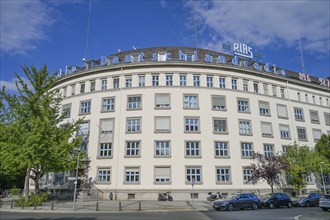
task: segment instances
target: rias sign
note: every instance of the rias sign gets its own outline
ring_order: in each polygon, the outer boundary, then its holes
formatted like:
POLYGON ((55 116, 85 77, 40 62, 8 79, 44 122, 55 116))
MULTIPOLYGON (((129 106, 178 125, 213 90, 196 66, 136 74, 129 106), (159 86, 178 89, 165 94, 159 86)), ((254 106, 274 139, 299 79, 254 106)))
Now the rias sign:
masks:
POLYGON ((247 46, 246 44, 240 43, 234 43, 233 46, 233 50, 234 54, 240 56, 253 59, 253 56, 252 47, 247 46))

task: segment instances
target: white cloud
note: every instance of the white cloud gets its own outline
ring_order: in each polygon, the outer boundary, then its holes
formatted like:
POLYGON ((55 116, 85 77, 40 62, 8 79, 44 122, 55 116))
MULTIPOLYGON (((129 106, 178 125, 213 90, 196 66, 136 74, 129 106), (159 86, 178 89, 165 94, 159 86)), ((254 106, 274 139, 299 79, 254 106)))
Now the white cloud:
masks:
MULTIPOLYGON (((14 92, 14 93, 18 92, 18 90, 16 86, 16 84, 17 78, 14 78, 10 81, 6 81, 0 80, 0 88, 1 90, 4 85, 5 87, 7 92, 14 92)), ((28 79, 23 77, 21 77, 24 82, 27 83, 28 88, 32 88, 32 86, 28 79)))
POLYGON ((27 52, 36 48, 39 41, 43 40, 47 40, 47 36, 46 29, 54 23, 54 19, 52 17, 52 9, 48 7, 42 2, 38 0, 26 0, 22 1, 0 1, 0 22, 0 32, 1 36, 0 41, 0 51, 4 53, 11 54, 26 54, 27 52))
MULTIPOLYGON (((298 39, 301 38, 304 45, 304 49, 314 52, 329 53, 330 11, 329 13, 330 2, 321 0, 309 1, 302 0, 298 1, 278 1, 274 0, 262 1, 253 0, 227 1, 214 0, 212 1, 197 1, 196 10, 199 29, 206 27, 211 33, 207 37, 208 41, 200 39, 202 46, 214 49, 214 47, 219 45, 223 42, 242 42, 252 44, 261 47, 270 45, 276 47, 283 45, 290 46, 297 46, 298 39)), ((190 1, 186 5, 193 13, 194 2, 190 1)), ((205 36, 206 32, 200 30, 200 35, 205 36)))
POLYGON ((160 0, 160 4, 162 8, 166 8, 168 3, 166 0, 160 0))

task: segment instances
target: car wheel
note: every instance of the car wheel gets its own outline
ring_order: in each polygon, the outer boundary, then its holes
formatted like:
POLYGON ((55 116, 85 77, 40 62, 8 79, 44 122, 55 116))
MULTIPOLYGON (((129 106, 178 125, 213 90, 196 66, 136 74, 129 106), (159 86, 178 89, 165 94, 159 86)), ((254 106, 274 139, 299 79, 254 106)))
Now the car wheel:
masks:
POLYGON ((306 203, 306 207, 310 207, 310 205, 311 207, 310 202, 307 201, 306 203))
POLYGON ((233 211, 234 209, 234 205, 231 203, 230 202, 227 206, 227 210, 229 211, 233 211))
POLYGON ((287 204, 288 208, 292 208, 293 206, 291 202, 288 202, 288 206, 287 204))
POLYGON ((272 209, 276 207, 275 206, 273 202, 270 202, 268 206, 268 208, 272 209))
POLYGON ((253 203, 252 206, 252 210, 257 210, 259 208, 257 203, 253 203))
POLYGON ((329 209, 327 208, 322 208, 323 211, 327 211, 329 209))

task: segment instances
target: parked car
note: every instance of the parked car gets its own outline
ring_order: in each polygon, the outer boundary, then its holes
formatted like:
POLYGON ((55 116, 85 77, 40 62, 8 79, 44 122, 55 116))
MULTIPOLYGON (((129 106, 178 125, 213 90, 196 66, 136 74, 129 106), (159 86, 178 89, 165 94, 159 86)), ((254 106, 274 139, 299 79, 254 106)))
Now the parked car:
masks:
POLYGON ((217 210, 227 210, 231 211, 236 210, 247 208, 250 208, 254 210, 261 208, 261 202, 260 198, 256 195, 252 193, 242 193, 238 194, 229 194, 226 198, 217 200, 213 203, 213 208, 217 210))
POLYGON ((320 198, 319 203, 320 208, 321 208, 325 211, 329 210, 330 208, 330 194, 326 194, 320 198))
POLYGON ((321 197, 322 196, 318 193, 310 193, 310 194, 303 196, 301 196, 293 200, 293 205, 296 206, 304 207, 317 206, 319 205, 319 201, 321 197))
POLYGON ((272 209, 276 207, 278 208, 282 206, 287 206, 288 208, 292 208, 293 204, 292 200, 291 199, 287 194, 283 193, 274 193, 272 194, 267 194, 263 196, 262 197, 262 206, 272 209))

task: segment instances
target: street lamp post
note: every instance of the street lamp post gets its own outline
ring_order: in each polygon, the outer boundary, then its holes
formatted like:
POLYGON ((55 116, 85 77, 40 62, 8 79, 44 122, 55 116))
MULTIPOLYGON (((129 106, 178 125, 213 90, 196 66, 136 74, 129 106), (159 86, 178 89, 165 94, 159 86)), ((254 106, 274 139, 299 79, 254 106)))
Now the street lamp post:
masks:
POLYGON ((326 190, 324 178, 323 173, 322 164, 324 164, 324 162, 320 162, 321 174, 321 176, 323 184, 324 194, 326 194, 326 190))
POLYGON ((78 174, 79 164, 80 150, 78 150, 77 164, 76 169, 76 173, 74 185, 74 189, 73 202, 73 211, 75 211, 76 199, 77 188, 78 180, 78 174))

